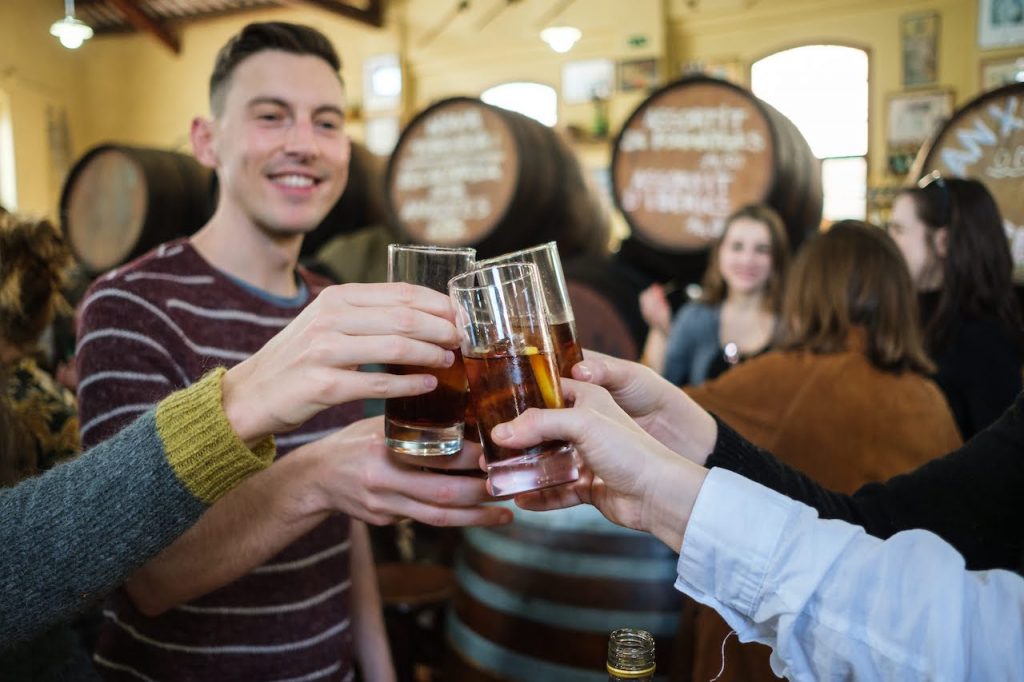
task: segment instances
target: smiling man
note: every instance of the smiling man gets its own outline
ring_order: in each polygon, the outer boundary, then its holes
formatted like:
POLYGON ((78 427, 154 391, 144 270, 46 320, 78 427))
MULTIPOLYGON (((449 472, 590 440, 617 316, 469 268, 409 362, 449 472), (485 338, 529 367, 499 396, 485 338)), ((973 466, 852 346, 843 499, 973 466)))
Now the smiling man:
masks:
MULTIPOLYGON (((319 295, 316 306, 330 311, 322 320, 309 314, 310 324, 337 324, 336 342, 308 351, 335 357, 349 372, 353 398, 394 397, 429 391, 432 377, 407 378, 354 371, 365 362, 444 367, 452 362, 456 337, 446 296, 403 284, 346 285, 321 292, 327 284, 296 265, 304 235, 317 226, 338 199, 347 181, 350 142, 344 131, 344 93, 337 55, 328 40, 312 28, 282 23, 249 24, 220 50, 210 82, 211 119, 195 119, 191 131, 195 157, 216 171, 221 189, 215 214, 193 238, 169 243, 98 280, 80 306, 78 363, 82 436, 86 447, 104 441, 174 389, 193 383, 214 366, 235 364, 253 354, 319 295)), ((347 515, 381 524, 402 515, 435 524, 484 524, 505 521, 508 513, 476 506, 487 496, 480 480, 420 471, 387 457, 380 419, 359 421, 361 405, 350 403, 329 409, 277 441, 279 460, 218 501, 191 531, 140 570, 104 606, 103 628, 94 661, 102 676, 112 680, 348 680, 358 662, 366 679, 389 680, 393 678, 365 525, 347 515)), ((283 365, 300 364, 283 356, 283 365)))

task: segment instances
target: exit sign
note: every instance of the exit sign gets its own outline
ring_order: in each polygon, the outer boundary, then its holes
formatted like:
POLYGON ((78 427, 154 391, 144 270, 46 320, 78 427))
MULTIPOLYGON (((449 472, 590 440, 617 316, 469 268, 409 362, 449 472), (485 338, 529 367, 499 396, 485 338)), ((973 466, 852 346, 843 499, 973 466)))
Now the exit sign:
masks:
POLYGON ((628 45, 632 48, 642 48, 648 45, 648 38, 646 35, 638 34, 629 37, 627 41, 628 45))

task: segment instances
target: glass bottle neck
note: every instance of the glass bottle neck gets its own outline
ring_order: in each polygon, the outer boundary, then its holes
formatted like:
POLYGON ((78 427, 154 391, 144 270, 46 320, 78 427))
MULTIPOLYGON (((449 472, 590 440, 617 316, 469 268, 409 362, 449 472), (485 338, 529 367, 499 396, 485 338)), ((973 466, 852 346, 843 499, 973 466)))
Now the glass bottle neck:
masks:
POLYGON ((610 636, 608 648, 607 668, 610 682, 622 680, 652 680, 655 669, 655 645, 653 636, 646 631, 629 628, 615 630, 610 636))

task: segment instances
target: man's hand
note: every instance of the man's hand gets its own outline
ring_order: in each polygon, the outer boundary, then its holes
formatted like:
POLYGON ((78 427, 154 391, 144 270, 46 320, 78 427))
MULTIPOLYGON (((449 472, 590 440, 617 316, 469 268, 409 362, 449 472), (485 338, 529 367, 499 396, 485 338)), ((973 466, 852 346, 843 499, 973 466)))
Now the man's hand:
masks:
POLYGON ((456 456, 419 457, 410 465, 392 455, 384 445, 382 417, 358 421, 322 439, 301 446, 226 494, 183 536, 132 576, 126 586, 137 608, 147 615, 156 615, 228 584, 265 562, 334 513, 341 512, 372 524, 385 524, 407 517, 433 525, 495 525, 510 522, 513 514, 508 508, 480 504, 491 500, 482 478, 421 471, 422 466, 449 469, 475 469, 480 447, 475 446, 456 456))
POLYGON ((436 387, 436 379, 428 374, 393 375, 358 371, 361 364, 396 364, 426 367, 446 367, 452 364, 458 342, 450 300, 444 294, 422 287, 401 283, 381 284, 347 284, 327 288, 289 324, 254 355, 225 373, 222 390, 225 412, 238 435, 250 445, 270 434, 295 429, 324 408, 358 399, 398 397, 423 394, 436 387))
POLYGON ((607 391, 599 387, 572 380, 563 380, 563 391, 574 406, 568 409, 544 410, 531 409, 516 419, 493 428, 492 437, 504 447, 529 447, 547 440, 567 440, 574 444, 585 465, 577 482, 517 496, 516 501, 520 507, 539 511, 589 503, 599 509, 609 520, 620 525, 653 533, 677 552, 680 548, 685 524, 707 471, 677 456, 643 431, 614 401, 607 391))
POLYGON ((494 499, 486 491, 485 480, 474 475, 450 475, 429 469, 460 470, 475 470, 480 453, 478 445, 467 442, 460 455, 430 457, 400 456, 388 450, 384 444, 382 416, 357 422, 333 434, 295 450, 289 457, 306 459, 310 484, 296 502, 306 506, 303 512, 340 511, 372 524, 384 525, 406 517, 437 526, 494 525, 510 522, 512 515, 507 508, 481 505, 494 499))
POLYGON ((717 436, 717 425, 712 417, 688 397, 682 390, 668 382, 651 369, 640 364, 585 350, 585 360, 573 367, 573 378, 604 387, 619 406, 645 431, 671 450, 699 464, 703 465, 714 446, 717 436))

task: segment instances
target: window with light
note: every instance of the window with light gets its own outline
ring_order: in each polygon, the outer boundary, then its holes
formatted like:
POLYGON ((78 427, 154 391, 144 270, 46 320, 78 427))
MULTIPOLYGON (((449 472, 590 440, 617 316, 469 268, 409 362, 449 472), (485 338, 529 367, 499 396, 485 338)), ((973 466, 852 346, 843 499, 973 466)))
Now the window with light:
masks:
POLYGON ((547 126, 553 126, 557 123, 558 113, 558 100, 557 93, 554 88, 540 83, 524 82, 509 82, 492 87, 482 93, 481 99, 486 103, 523 114, 538 121, 547 126))
POLYGON ((830 221, 846 218, 864 219, 866 215, 869 79, 868 55, 864 50, 836 45, 808 45, 775 53, 754 63, 751 72, 752 91, 791 120, 807 140, 815 156, 821 160, 824 197, 824 219, 830 221))

